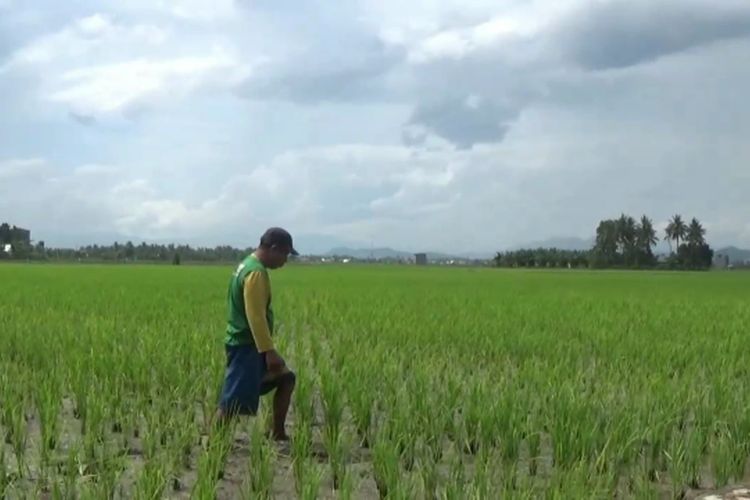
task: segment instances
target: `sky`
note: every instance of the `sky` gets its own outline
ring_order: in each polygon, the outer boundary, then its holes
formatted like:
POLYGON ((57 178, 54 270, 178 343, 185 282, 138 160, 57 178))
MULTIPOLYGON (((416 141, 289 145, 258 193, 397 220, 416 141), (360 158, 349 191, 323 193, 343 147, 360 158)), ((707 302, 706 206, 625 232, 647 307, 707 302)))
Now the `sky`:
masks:
POLYGON ((31 229, 33 238, 52 246, 74 246, 128 239, 210 245, 254 246, 265 227, 282 226, 290 230, 301 253, 320 252, 335 246, 388 246, 409 251, 490 252, 557 237, 592 238, 599 220, 626 214, 651 217, 661 232, 672 214, 701 220, 712 245, 750 246, 750 39, 750 3, 746 0, 513 0, 472 1, 384 0, 132 0, 120 2, 0 0, 0 220, 31 229))

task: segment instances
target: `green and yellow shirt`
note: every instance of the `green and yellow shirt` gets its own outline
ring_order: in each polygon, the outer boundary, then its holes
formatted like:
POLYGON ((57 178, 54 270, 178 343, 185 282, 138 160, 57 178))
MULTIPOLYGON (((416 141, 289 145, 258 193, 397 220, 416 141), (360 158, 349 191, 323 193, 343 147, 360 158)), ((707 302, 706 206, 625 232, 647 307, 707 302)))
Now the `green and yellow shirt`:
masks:
POLYGON ((255 254, 251 254, 242 261, 231 276, 228 289, 228 322, 225 337, 225 343, 232 346, 248 344, 254 345, 259 352, 265 352, 274 349, 272 338, 274 321, 274 317, 271 302, 271 288, 268 272, 255 254))

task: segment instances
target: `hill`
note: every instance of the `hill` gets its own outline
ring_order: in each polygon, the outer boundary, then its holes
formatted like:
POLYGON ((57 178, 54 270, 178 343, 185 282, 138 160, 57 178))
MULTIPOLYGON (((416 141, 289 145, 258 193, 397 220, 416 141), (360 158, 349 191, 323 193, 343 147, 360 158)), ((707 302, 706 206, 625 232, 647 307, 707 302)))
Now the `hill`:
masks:
POLYGON ((730 263, 743 263, 750 260, 750 250, 742 249, 733 246, 729 246, 716 250, 715 253, 716 256, 721 255, 725 255, 729 257, 730 263))
MULTIPOLYGON (((414 253, 395 249, 389 247, 365 248, 336 247, 326 252, 326 255, 333 256, 351 257, 357 259, 414 259, 414 253)), ((435 252, 425 252, 427 256, 428 260, 444 260, 462 258, 461 256, 453 256, 446 254, 435 252)))

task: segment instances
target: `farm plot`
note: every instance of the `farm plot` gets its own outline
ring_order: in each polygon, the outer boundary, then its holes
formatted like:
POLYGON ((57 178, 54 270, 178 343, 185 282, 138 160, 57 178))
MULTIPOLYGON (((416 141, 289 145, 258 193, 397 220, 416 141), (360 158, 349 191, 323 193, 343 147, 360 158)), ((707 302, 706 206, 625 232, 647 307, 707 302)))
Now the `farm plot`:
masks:
POLYGON ((0 271, 0 495, 9 498, 500 498, 689 498, 749 481, 750 433, 750 288, 746 275, 729 273, 548 272, 391 266, 339 267, 291 265, 272 274, 279 350, 298 375, 289 422, 290 443, 281 446, 264 439, 269 401, 263 400, 258 418, 243 419, 225 433, 213 433, 210 424, 222 378, 226 282, 232 267, 207 267, 3 265, 0 271))

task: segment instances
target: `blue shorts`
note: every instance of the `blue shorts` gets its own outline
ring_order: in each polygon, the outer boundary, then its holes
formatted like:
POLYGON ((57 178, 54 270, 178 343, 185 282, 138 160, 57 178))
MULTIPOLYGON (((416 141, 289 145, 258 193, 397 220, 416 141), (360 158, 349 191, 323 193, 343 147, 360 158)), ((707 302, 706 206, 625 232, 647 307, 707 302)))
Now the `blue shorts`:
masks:
POLYGON ((226 352, 226 362, 225 377, 219 404, 223 411, 228 414, 255 415, 258 409, 260 396, 268 393, 278 385, 275 381, 264 382, 263 379, 267 371, 264 355, 258 352, 254 345, 241 345, 237 346, 225 346, 226 352))

